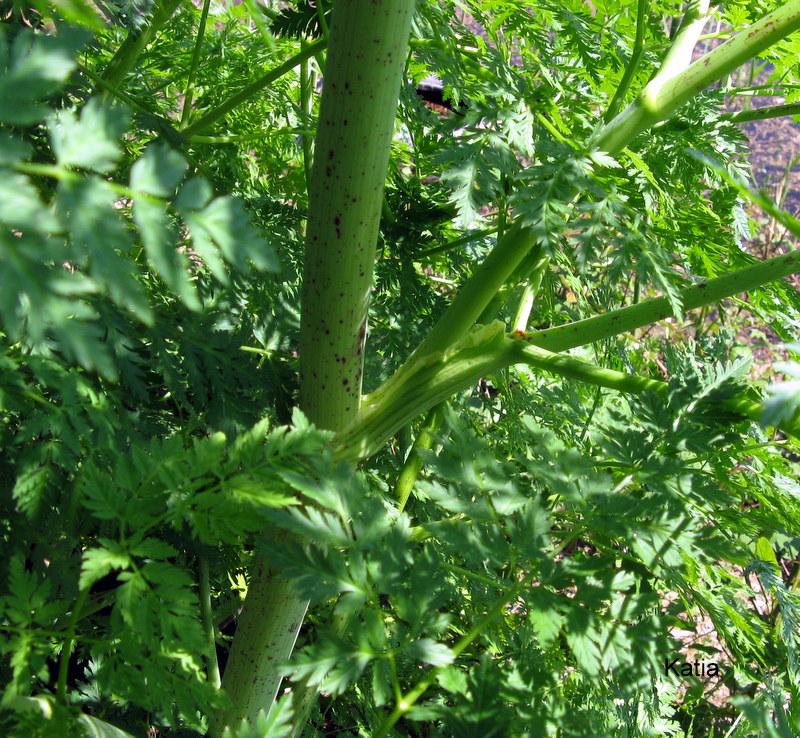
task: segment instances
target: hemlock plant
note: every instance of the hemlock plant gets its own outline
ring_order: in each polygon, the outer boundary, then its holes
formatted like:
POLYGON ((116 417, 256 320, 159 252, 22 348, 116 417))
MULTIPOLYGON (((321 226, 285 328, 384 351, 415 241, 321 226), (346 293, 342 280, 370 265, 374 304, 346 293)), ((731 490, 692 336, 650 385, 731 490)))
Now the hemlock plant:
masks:
POLYGON ((778 391, 764 404, 725 300, 748 294, 748 307, 785 341, 795 337, 800 300, 783 278, 800 272, 800 249, 756 261, 742 246, 750 232, 743 201, 763 209, 798 238, 800 223, 747 185, 746 142, 721 107, 725 95, 784 92, 788 104, 758 115, 792 113, 800 2, 747 4, 567 2, 350 0, 291 7, 156 2, 149 4, 34 3, 5 10, 0 47, 0 311, 3 504, 0 612, 3 735, 356 735, 795 735, 798 730, 797 486, 795 482, 796 396, 778 391), (437 116, 418 101, 413 84, 433 73, 442 78, 453 111, 437 116), (770 59, 768 84, 742 83, 741 67, 770 59), (702 618, 712 626, 712 640, 693 644, 676 638, 702 618), (725 686, 725 708, 708 695, 725 686), (658 325, 669 341, 642 332, 658 325), (692 665, 682 683, 675 663, 692 665), (464 11, 484 29, 476 36, 464 11))

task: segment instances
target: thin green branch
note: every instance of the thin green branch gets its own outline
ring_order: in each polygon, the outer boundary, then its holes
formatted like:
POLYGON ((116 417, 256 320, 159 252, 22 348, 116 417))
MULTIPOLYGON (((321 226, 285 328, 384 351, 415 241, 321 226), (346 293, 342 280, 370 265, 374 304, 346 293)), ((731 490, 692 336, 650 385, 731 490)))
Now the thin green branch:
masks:
POLYGON ((512 227, 499 238, 496 246, 463 287, 432 330, 411 356, 418 357, 441 351, 462 338, 472 326, 492 299, 504 285, 510 276, 534 247, 535 242, 530 230, 517 225, 512 227))
POLYGON ((244 0, 244 3, 249 13, 251 18, 256 26, 270 52, 273 53, 276 51, 276 45, 273 36, 269 30, 268 24, 264 22, 263 15, 268 14, 268 9, 263 6, 258 4, 255 0, 244 0))
POLYGON ((58 700, 63 704, 68 704, 67 684, 69 661, 74 645, 76 638, 76 626, 82 615, 84 605, 89 595, 89 589, 85 588, 79 592, 70 614, 65 636, 60 653, 56 692, 58 700))
POLYGON ((154 5, 149 24, 143 29, 130 31, 128 35, 100 77, 112 88, 121 88, 123 80, 131 70, 146 46, 150 43, 161 28, 173 15, 180 4, 181 0, 163 0, 154 5))
POLYGON ((207 677, 210 684, 219 689, 221 685, 221 680, 216 651, 216 642, 214 622, 212 617, 210 582, 208 562, 205 557, 199 557, 198 565, 199 598, 201 621, 206 638, 207 648, 206 660, 207 664, 207 677))
MULTIPOLYGON (((313 103, 312 96, 313 91, 312 76, 312 71, 309 66, 309 60, 307 58, 301 62, 300 67, 299 106, 304 118, 311 117, 313 103)), ((312 160, 313 136, 309 133, 301 133, 303 166, 306 182, 306 189, 310 189, 312 160)), ((301 50, 305 48, 306 43, 302 41, 301 50)))
POLYGON ((764 107, 741 111, 724 115, 721 117, 735 123, 754 121, 790 116, 800 115, 800 103, 790 103, 781 105, 764 107))
POLYGON ((726 95, 774 96, 781 96, 785 94, 786 90, 790 90, 800 88, 800 83, 779 82, 770 84, 728 87, 723 90, 726 95))
POLYGON ((430 450, 436 438, 436 434, 441 426, 444 415, 444 402, 430 410, 418 434, 399 474, 395 489, 395 496, 397 500, 398 510, 402 511, 406 506, 408 499, 424 463, 421 452, 430 450))
POLYGON ((544 275, 548 268, 550 263, 550 257, 541 253, 534 266, 532 273, 525 282, 522 295, 519 302, 512 325, 512 330, 517 331, 524 331, 527 329, 530 316, 541 286, 544 275))
MULTIPOLYGON (((373 738, 382 738, 387 735, 400 718, 407 713, 434 682, 444 667, 430 668, 429 673, 417 685, 398 700, 394 709, 390 714, 373 734, 373 738)), ((502 614, 506 606, 528 583, 524 583, 515 587, 498 600, 492 607, 458 642, 451 650, 454 658, 458 657, 494 620, 502 614)))
MULTIPOLYGON (((562 351, 640 328, 670 317, 673 313, 667 298, 660 296, 598 316, 556 327, 527 333, 526 338, 530 343, 552 351, 562 351)), ((710 280, 704 281, 681 290, 680 297, 684 310, 692 310, 756 288, 800 271, 800 248, 785 254, 710 280)))
POLYGON ((637 18, 634 44, 628 64, 606 112, 603 119, 606 123, 618 113, 641 62, 644 48, 644 37, 645 25, 648 9, 648 0, 638 0, 637 11, 637 18))
POLYGON ((492 228, 478 231, 474 231, 463 236, 441 245, 424 250, 415 256, 415 259, 422 259, 457 248, 498 232, 498 227, 492 228))
POLYGON ((243 102, 260 93, 263 89, 291 71, 303 61, 308 59, 327 45, 327 39, 320 39, 303 49, 275 68, 257 78, 191 124, 182 129, 181 132, 184 136, 189 137, 207 129, 243 102))
POLYGON ((181 119, 181 126, 185 126, 188 120, 192 104, 194 92, 194 83, 201 53, 206 27, 210 4, 210 0, 204 0, 194 49, 189 71, 183 104, 181 119))

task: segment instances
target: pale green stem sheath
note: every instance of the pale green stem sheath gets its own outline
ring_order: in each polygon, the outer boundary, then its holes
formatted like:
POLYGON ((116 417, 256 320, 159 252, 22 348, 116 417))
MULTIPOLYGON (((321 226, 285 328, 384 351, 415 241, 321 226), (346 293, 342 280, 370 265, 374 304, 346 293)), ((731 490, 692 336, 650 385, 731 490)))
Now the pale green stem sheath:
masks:
MULTIPOLYGON (((341 459, 354 460, 369 456, 382 446, 388 438, 413 417, 444 398, 469 387, 482 377, 514 364, 524 364, 570 379, 630 394, 640 394, 648 391, 667 392, 670 386, 664 381, 629 374, 596 366, 572 356, 555 353, 529 344, 514 334, 505 335, 503 322, 496 321, 486 326, 476 326, 468 338, 452 346, 447 356, 427 357, 428 361, 420 360, 416 368, 395 384, 390 379, 374 406, 365 403, 373 396, 367 396, 359 419, 339 433, 334 439, 336 455, 341 459)), ((742 397, 723 400, 721 405, 756 422, 761 418, 761 405, 742 397)), ((800 422, 791 421, 779 427, 796 438, 800 433, 800 422)))
POLYGON ((460 390, 468 387, 479 378, 510 364, 511 356, 508 352, 513 346, 504 344, 505 326, 500 320, 490 324, 476 326, 461 340, 454 343, 445 351, 434 352, 408 361, 379 389, 363 398, 362 406, 357 418, 337 434, 334 440, 336 457, 354 461, 375 453, 399 429, 425 411, 460 390))
MULTIPOLYGON (((423 464, 421 453, 430 449, 443 422, 444 401, 430 411, 399 474, 395 490, 399 511, 404 509, 423 464)), ((541 253, 541 249, 535 249, 523 256, 515 270, 526 273, 533 271, 526 285, 522 300, 515 321, 523 321, 525 327, 544 273, 549 263, 549 258, 541 253)), ((485 322, 494 318, 504 302, 502 294, 499 290, 495 295, 475 295, 475 306, 489 299, 478 318, 478 322, 485 322)), ((511 276, 506 278, 514 282, 516 274, 512 272, 511 276)))
POLYGON ((303 61, 308 59, 327 45, 327 40, 321 39, 305 48, 277 67, 262 75, 231 96, 191 124, 180 130, 187 138, 207 129, 244 101, 259 93, 266 87, 296 67, 303 61))
POLYGON ((120 88, 124 79, 131 70, 144 49, 153 39, 162 26, 171 18, 180 4, 181 0, 164 0, 154 6, 149 24, 143 29, 130 32, 102 74, 102 79, 112 88, 120 88))
MULTIPOLYGON (((325 77, 311 177, 304 267, 300 341, 300 407, 313 424, 337 432, 354 419, 359 411, 366 322, 383 194, 403 67, 406 57, 415 0, 336 0, 331 21, 325 77)), ((271 709, 281 679, 279 667, 288 660, 308 606, 292 583, 261 561, 254 570, 222 684, 234 705, 214 721, 212 735, 219 736, 224 725, 236 725, 243 718, 253 722, 259 711, 271 709)), ((324 42, 318 42, 303 50, 307 59, 324 42)))
MULTIPOLYGON (((553 351, 562 351, 643 327, 664 319, 673 314, 667 298, 661 297, 651 299, 598 316, 552 328, 530 332, 524 336, 529 343, 553 351)), ((682 290, 680 299, 685 311, 692 310, 750 290, 800 271, 800 248, 782 255, 713 279, 698 283, 682 290)))
POLYGON ((790 0, 749 27, 682 70, 661 70, 632 103, 607 124, 601 127, 589 142, 590 148, 616 154, 629 144, 634 137, 656 123, 672 116, 678 108, 712 83, 723 78, 745 62, 800 28, 800 0, 790 0))
MULTIPOLYGON (((423 464, 421 451, 430 449, 443 420, 444 401, 431 410, 423 425, 401 470, 395 489, 399 511, 404 509, 423 464)), ((549 263, 549 256, 541 254, 541 249, 534 249, 525 255, 507 280, 516 282, 517 272, 530 274, 515 320, 515 328, 518 321, 525 328, 545 271, 549 263)), ((479 323, 487 322, 495 317, 505 301, 501 291, 494 294, 475 295, 475 304, 478 305, 490 298, 478 318, 479 323)))

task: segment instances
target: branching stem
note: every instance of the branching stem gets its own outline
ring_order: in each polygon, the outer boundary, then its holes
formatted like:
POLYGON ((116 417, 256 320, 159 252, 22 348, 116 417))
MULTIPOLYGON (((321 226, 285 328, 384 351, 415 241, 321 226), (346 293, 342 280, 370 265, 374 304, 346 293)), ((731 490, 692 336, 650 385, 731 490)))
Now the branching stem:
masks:
MULTIPOLYGON (((634 137, 656 123, 672 116, 683 104, 715 82, 721 80, 742 64, 800 28, 800 0, 790 0, 726 42, 711 51, 686 68, 682 68, 680 55, 668 56, 668 63, 642 91, 636 99, 612 120, 600 128, 589 143, 592 148, 616 154, 631 142, 634 137)), ((690 23, 687 28, 694 33, 695 26, 690 23)))

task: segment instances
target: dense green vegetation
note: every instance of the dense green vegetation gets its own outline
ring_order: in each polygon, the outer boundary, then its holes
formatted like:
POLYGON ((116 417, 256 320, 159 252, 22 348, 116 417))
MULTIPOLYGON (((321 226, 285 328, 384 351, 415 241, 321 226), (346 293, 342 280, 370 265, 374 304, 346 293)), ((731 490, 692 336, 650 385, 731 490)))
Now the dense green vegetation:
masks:
MULTIPOLYGON (((800 391, 795 381, 761 386, 730 304, 744 305, 791 354, 800 319, 800 297, 786 277, 800 272, 800 251, 757 260, 747 249, 757 208, 800 238, 800 222, 752 189, 745 137, 722 107, 728 95, 782 94, 787 105, 737 120, 797 114, 800 2, 728 2, 722 9, 700 1, 335 0, 329 3, 0 0, 0 735, 7 736, 476 736, 795 736, 800 734, 800 489, 797 482, 800 391), (415 87, 432 73, 442 80, 448 108, 425 106, 415 87), (735 82, 739 66, 762 61, 765 84, 735 82), (712 17, 723 21, 705 57, 691 58, 712 17)), ((788 361, 781 370, 796 379, 800 366, 788 361)))

